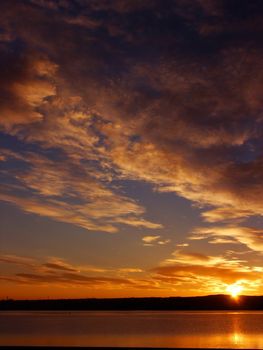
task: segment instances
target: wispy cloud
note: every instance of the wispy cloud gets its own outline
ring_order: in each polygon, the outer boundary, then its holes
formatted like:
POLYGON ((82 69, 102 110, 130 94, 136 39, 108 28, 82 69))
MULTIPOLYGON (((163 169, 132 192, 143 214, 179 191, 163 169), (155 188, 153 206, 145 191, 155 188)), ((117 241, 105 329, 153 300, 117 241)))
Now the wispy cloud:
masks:
MULTIPOLYGON (((152 229, 162 228, 162 225, 144 219, 143 216, 145 209, 133 200, 118 193, 110 188, 98 178, 101 174, 95 169, 89 170, 89 166, 82 166, 80 162, 72 159, 60 160, 52 160, 42 156, 30 153, 23 156, 20 160, 24 162, 23 170, 19 170, 14 173, 13 179, 17 183, 6 187, 7 191, 3 191, 0 195, 0 199, 14 204, 27 212, 49 217, 58 221, 74 224, 89 230, 96 230, 110 232, 117 232, 118 230, 116 223, 129 225, 136 227, 146 227, 152 229), (22 195, 18 194, 22 191, 22 195)), ((6 160, 15 156, 5 153, 9 156, 6 160)))
POLYGON ((15 255, 2 254, 1 256, 0 254, 0 263, 4 263, 11 264, 28 267, 33 267, 36 265, 36 261, 34 259, 27 257, 23 257, 15 255))
POLYGON ((173 253, 171 258, 164 260, 161 265, 153 269, 154 277, 165 283, 176 283, 179 289, 184 288, 188 288, 196 293, 226 293, 228 285, 237 282, 242 284, 246 290, 254 293, 259 290, 261 281, 260 268, 256 269, 250 264, 246 260, 242 260, 233 256, 216 256, 206 255, 186 250, 178 250, 173 253))
POLYGON ((62 258, 54 257, 32 258, 14 255, 2 255, 0 257, 0 264, 10 264, 16 267, 16 272, 1 275, 0 280, 19 285, 33 285, 39 287, 47 286, 62 287, 68 286, 77 287, 81 286, 88 289, 105 288, 110 290, 128 288, 132 290, 149 289, 158 288, 154 280, 144 278, 145 271, 137 267, 121 267, 113 269, 94 266, 72 264, 62 258))
POLYGON ((157 235, 150 235, 148 236, 144 236, 142 239, 144 247, 145 246, 162 245, 164 245, 170 243, 171 240, 169 239, 163 239, 161 236, 157 235))
POLYGON ((218 256, 208 255, 197 252, 195 252, 188 250, 180 250, 173 251, 171 258, 164 260, 163 265, 170 265, 177 264, 190 265, 212 266, 229 267, 237 267, 245 261, 232 257, 231 259, 222 255, 218 256))
POLYGON ((219 242, 217 243, 222 243, 222 239, 230 241, 231 239, 234 243, 238 242, 245 245, 252 250, 260 252, 262 251, 263 243, 263 230, 256 228, 230 225, 228 226, 222 226, 202 227, 195 229, 190 239, 206 239, 211 237, 213 238, 212 243, 219 242), (219 241, 214 241, 217 240, 219 239, 219 241))

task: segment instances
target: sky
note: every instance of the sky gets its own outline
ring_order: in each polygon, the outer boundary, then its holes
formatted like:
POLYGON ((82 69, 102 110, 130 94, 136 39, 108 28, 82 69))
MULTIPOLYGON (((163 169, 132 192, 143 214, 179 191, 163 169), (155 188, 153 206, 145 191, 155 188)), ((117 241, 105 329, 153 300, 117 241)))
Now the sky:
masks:
POLYGON ((181 296, 223 294, 234 286, 247 295, 263 295, 263 94, 263 2, 259 0, 51 0, 1 0, 0 5, 0 269, 0 298, 57 298, 181 296))

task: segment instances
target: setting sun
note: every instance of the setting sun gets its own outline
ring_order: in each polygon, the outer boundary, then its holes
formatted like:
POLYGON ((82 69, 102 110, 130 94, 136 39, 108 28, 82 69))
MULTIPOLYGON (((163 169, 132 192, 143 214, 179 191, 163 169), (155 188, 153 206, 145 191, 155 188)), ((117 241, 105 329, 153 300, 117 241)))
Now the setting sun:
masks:
POLYGON ((237 299, 238 299, 238 298, 240 294, 243 289, 243 287, 241 285, 237 284, 231 284, 233 285, 229 285, 226 289, 227 291, 231 296, 232 298, 237 299))

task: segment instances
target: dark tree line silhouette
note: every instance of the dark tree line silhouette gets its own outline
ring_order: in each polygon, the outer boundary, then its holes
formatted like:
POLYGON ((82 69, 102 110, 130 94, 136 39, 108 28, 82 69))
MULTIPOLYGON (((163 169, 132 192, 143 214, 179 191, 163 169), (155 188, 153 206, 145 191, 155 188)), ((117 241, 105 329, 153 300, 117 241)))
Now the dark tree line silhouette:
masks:
POLYGON ((91 299, 60 299, 56 300, 52 299, 38 300, 16 300, 8 299, 0 301, 0 310, 83 310, 263 310, 263 296, 240 296, 238 300, 233 299, 227 295, 210 295, 212 296, 188 297, 176 297, 160 298, 156 297, 152 298, 133 298, 91 299))

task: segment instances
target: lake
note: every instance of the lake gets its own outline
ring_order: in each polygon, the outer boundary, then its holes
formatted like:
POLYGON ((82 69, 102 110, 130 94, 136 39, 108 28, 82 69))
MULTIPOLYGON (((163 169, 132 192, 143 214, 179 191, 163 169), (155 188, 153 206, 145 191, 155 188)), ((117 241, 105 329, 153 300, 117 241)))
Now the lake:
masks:
POLYGON ((12 311, 8 312, 0 312, 0 345, 24 345, 107 346, 148 347, 186 347, 209 348, 263 348, 263 312, 247 311, 212 311, 207 312, 201 311, 188 312, 176 311, 131 311, 125 312, 121 311, 107 312, 82 311, 62 312, 47 311, 19 312, 12 311))

